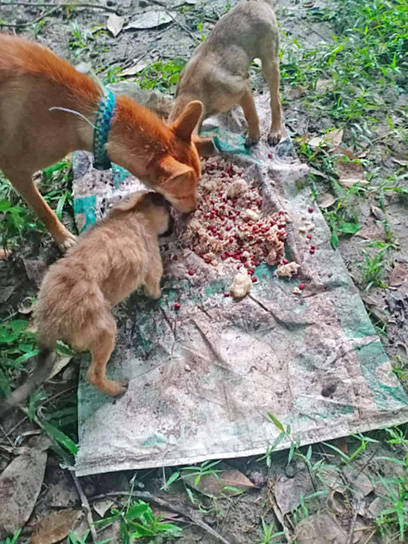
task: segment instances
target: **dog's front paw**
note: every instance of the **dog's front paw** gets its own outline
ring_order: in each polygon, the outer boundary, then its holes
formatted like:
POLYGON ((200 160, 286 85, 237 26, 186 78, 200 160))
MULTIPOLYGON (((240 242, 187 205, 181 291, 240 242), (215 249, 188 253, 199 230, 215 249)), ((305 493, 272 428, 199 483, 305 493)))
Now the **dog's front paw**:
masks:
POLYGON ((252 135, 248 134, 246 139, 245 144, 246 147, 250 147, 258 143, 260 139, 260 135, 252 135))
POLYGON ((111 396, 119 396, 124 394, 127 390, 128 386, 128 382, 124 381, 108 380, 106 380, 101 389, 104 392, 111 396))
POLYGON ((68 231, 67 231, 65 235, 57 241, 58 246, 60 247, 61 251, 65 253, 67 251, 71 248, 76 245, 77 241, 77 237, 68 231))
POLYGON ((160 299, 162 292, 160 287, 157 287, 145 286, 145 291, 146 295, 155 300, 156 300, 160 299))
POLYGON ((278 130, 274 129, 273 130, 271 129, 268 135, 268 139, 267 137, 268 142, 270 145, 274 145, 278 144, 282 137, 282 132, 280 128, 278 130))

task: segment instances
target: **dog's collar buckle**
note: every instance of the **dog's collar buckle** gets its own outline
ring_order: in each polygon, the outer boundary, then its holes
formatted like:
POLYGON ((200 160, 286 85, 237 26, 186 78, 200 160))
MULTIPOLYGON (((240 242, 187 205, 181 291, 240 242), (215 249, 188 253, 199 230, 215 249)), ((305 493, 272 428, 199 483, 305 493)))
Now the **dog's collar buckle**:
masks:
POLYGON ((95 169, 102 170, 108 170, 111 166, 111 162, 106 151, 105 145, 107 143, 115 106, 115 96, 109 89, 105 89, 105 94, 101 99, 98 108, 95 121, 93 137, 93 147, 94 161, 93 165, 95 169))

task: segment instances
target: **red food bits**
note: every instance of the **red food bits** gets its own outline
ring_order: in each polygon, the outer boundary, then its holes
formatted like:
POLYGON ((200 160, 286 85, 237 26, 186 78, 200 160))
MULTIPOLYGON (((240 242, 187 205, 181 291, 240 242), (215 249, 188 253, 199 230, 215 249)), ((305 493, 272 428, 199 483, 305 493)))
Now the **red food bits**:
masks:
POLYGON ((268 158, 271 159, 272 159, 273 156, 272 153, 268 153, 268 158))
POLYGON ((309 213, 313 213, 314 212, 314 208, 313 207, 309 207, 308 210, 309 213))
POLYGON ((182 305, 178 302, 175 302, 174 307, 175 310, 179 310, 181 306, 182 305))
POLYGON ((315 253, 315 249, 312 247, 310 247, 309 252, 310 254, 314 254, 315 253))
POLYGON ((305 288, 305 284, 304 283, 300 283, 298 286, 298 289, 303 290, 305 288))
POLYGON ((178 260, 178 256, 176 255, 173 256, 173 261, 177 261, 178 260))
POLYGON ((230 295, 230 293, 229 292, 225 292, 224 295, 224 297, 229 297, 230 295))
POLYGON ((282 265, 285 265, 289 263, 290 262, 286 259, 282 259, 281 262, 282 265))
POLYGON ((189 275, 192 276, 196 273, 195 272, 193 269, 189 269, 188 272, 189 275))
POLYGON ((310 240, 312 239, 312 235, 310 234, 311 233, 307 234, 306 238, 310 240))
POLYGON ((251 279, 253 283, 256 283, 258 280, 259 279, 255 276, 251 276, 253 277, 251 279))

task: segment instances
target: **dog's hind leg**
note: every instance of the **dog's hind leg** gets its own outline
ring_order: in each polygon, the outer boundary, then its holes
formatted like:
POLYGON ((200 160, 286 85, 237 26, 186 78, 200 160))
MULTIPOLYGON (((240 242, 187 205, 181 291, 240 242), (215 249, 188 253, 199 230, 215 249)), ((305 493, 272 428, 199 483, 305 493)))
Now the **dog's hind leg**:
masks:
POLYGON ((275 145, 281 140, 282 134, 281 106, 279 90, 280 82, 280 76, 279 61, 277 57, 270 57, 270 50, 268 55, 262 56, 262 67, 264 75, 269 87, 270 93, 270 99, 271 115, 272 117, 270 130, 268 134, 268 143, 275 145))
POLYGON ((161 297, 161 292, 160 283, 163 271, 162 272, 162 268, 158 268, 155 272, 150 271, 146 276, 144 284, 144 290, 147 296, 157 300, 161 297))
POLYGON ((12 184, 29 206, 34 210, 38 217, 44 224, 62 250, 66 250, 76 244, 76 237, 68 231, 64 225, 60 222, 55 214, 47 204, 35 185, 30 174, 9 174, 5 170, 5 175, 9 178, 12 184))
POLYGON ((249 84, 247 89, 241 97, 240 104, 243 110, 248 126, 248 132, 245 144, 248 147, 255 144, 259 142, 260 138, 260 131, 259 120, 251 90, 249 84))
POLYGON ((113 327, 110 329, 102 330, 94 339, 90 348, 92 359, 91 364, 87 372, 87 378, 90 383, 102 392, 112 396, 117 396, 126 392, 127 385, 121 382, 107 379, 106 374, 106 367, 112 352, 115 346, 116 324, 113 317, 110 316, 113 327))

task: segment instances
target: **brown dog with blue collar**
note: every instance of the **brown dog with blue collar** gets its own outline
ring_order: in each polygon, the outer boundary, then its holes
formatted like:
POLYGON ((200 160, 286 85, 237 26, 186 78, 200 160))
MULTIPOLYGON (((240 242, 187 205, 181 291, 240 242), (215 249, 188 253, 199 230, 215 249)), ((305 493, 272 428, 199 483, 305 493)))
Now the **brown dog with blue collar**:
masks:
POLYGON ((75 237, 61 223, 40 194, 32 179, 33 173, 56 162, 72 151, 80 149, 92 151, 97 143, 101 153, 106 153, 110 160, 122 166, 155 190, 161 193, 181 212, 191 212, 197 207, 197 188, 201 170, 199 155, 201 140, 192 133, 202 114, 202 104, 198 101, 190 101, 171 124, 166 124, 150 111, 124 96, 117 97, 109 118, 110 128, 105 135, 106 141, 98 139, 100 125, 94 130, 97 114, 105 97, 100 85, 90 77, 77 71, 74 67, 41 45, 10 35, 0 33, 0 167, 13 186, 33 209, 62 249, 67 249, 75 243, 75 237))

